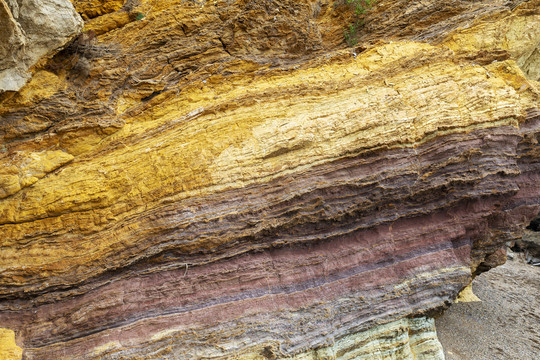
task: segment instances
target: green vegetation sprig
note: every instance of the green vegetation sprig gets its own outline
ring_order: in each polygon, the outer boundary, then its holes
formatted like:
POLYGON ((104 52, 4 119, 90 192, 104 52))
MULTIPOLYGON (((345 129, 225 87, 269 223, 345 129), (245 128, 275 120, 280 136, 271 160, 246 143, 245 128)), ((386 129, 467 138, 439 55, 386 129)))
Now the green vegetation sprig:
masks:
POLYGON ((346 0, 347 4, 353 6, 355 10, 355 15, 358 16, 365 14, 368 10, 372 8, 374 3, 377 1, 375 0, 346 0))
POLYGON ((349 24, 348 28, 344 32, 344 37, 346 42, 350 47, 355 46, 358 42, 358 32, 359 28, 363 25, 365 21, 362 16, 373 7, 377 0, 345 0, 347 5, 354 7, 355 15, 355 19, 354 23, 349 24))

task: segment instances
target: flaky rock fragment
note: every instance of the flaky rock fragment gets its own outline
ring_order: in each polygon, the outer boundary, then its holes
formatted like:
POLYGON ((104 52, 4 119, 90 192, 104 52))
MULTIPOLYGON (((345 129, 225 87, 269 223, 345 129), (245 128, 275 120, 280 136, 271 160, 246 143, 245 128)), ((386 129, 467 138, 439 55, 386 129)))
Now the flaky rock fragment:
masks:
POLYGON ((0 0, 0 92, 7 91, 17 91, 26 83, 30 76, 28 69, 44 56, 50 55, 59 48, 63 46, 82 30, 82 19, 75 11, 70 1, 66 0, 0 0))

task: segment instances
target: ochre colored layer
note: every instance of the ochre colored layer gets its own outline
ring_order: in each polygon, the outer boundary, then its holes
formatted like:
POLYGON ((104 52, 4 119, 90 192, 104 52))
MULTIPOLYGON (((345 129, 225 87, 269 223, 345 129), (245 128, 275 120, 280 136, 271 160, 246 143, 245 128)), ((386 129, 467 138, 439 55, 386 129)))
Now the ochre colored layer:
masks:
POLYGON ((0 359, 5 360, 18 360, 22 359, 22 349, 16 345, 15 340, 15 333, 11 330, 0 328, 0 359))

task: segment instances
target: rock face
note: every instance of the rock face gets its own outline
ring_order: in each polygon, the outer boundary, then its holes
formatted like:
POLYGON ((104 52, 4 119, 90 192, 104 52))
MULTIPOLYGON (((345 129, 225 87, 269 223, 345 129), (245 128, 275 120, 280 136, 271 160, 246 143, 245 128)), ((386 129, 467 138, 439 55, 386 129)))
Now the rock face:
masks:
POLYGON ((356 49, 345 48, 342 29, 355 15, 343 2, 299 0, 263 1, 79 1, 73 3, 85 19, 88 31, 51 60, 36 68, 30 82, 21 91, 0 96, 0 244, 0 326, 13 331, 26 359, 131 359, 262 358, 328 359, 365 358, 436 359, 444 357, 434 329, 432 315, 451 303, 475 275, 496 265, 504 242, 515 240, 540 209, 539 75, 540 1, 424 1, 381 1, 366 14, 356 49))
POLYGON ((81 31, 83 25, 82 20, 68 0, 0 0, 0 51, 0 93, 4 91, 19 91, 30 76, 28 69, 44 56, 49 54, 63 46, 81 31))

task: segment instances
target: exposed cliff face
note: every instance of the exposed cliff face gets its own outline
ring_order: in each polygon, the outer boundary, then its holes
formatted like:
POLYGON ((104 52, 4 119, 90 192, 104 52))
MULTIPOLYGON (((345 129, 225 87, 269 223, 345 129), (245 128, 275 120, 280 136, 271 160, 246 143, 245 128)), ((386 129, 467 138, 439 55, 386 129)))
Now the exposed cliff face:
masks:
POLYGON ((497 264, 499 250, 505 241, 515 239, 540 209, 538 63, 540 2, 464 1, 447 2, 381 1, 367 15, 357 49, 344 49, 343 28, 352 15, 346 6, 328 1, 131 1, 72 1, 90 30, 52 59, 37 67, 30 82, 21 91, 0 96, 0 199, 0 326, 14 331, 27 359, 105 359, 282 358, 319 359, 369 356, 432 359, 442 357, 430 315, 451 303, 475 274, 497 264))

